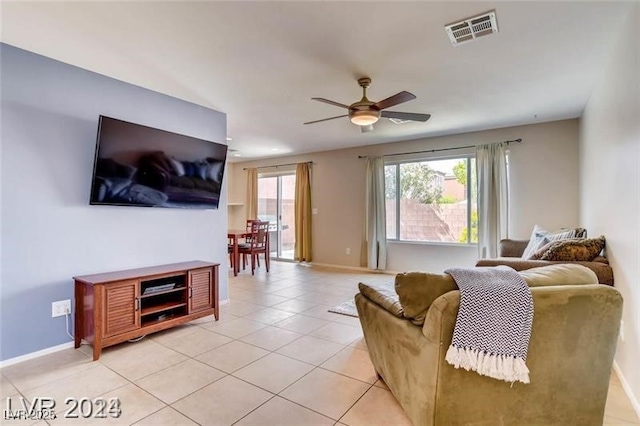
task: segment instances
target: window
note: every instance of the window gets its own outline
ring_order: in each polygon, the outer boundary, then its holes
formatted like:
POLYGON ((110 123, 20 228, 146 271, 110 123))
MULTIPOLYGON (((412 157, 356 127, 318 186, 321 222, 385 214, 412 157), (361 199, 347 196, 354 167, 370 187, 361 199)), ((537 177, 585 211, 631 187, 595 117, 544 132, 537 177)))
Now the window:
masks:
POLYGON ((385 164, 386 227, 388 240, 455 243, 466 244, 477 243, 477 190, 475 182, 475 159, 471 157, 391 163, 385 164))

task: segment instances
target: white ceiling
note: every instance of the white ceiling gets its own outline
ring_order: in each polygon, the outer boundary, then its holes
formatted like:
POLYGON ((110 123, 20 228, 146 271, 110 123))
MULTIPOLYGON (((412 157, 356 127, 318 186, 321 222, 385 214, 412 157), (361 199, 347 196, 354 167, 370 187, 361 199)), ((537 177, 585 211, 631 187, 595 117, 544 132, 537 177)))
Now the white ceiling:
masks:
POLYGON ((618 2, 155 2, 139 1, 135 2, 27 2, 2 4, 2 41, 68 63, 228 113, 229 146, 243 156, 235 160, 326 150, 578 117, 603 66, 620 25, 629 13, 630 3, 618 2), (427 123, 395 124, 383 118, 375 127, 375 131, 364 134, 346 118, 310 125, 301 123, 342 114, 341 108, 309 100, 321 96, 347 105, 360 99, 362 93, 355 79, 365 75, 373 79, 368 98, 377 101, 406 89, 418 98, 390 110, 433 114, 427 123), (500 32, 453 48, 443 25, 495 9, 500 32))

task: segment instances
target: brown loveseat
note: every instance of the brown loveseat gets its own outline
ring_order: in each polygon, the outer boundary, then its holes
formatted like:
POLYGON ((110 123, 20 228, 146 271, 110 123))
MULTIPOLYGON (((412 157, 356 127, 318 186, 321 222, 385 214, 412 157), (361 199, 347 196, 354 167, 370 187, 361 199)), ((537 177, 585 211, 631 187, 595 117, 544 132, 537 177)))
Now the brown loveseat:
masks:
POLYGON ((527 384, 503 382, 454 367, 446 362, 445 355, 451 342, 460 302, 460 293, 450 276, 415 272, 396 275, 395 286, 372 286, 361 283, 355 301, 372 363, 415 426, 446 425, 602 425, 610 377, 622 310, 622 298, 615 288, 596 284, 572 285, 553 285, 567 283, 596 283, 596 276, 590 271, 577 265, 559 265, 520 272, 531 288, 534 301, 534 318, 527 359, 531 382, 527 384), (559 275, 540 272, 558 269, 559 275))
POLYGON ((476 266, 493 266, 504 265, 509 266, 518 271, 520 271, 554 264, 569 263, 582 265, 592 270, 598 278, 598 283, 614 286, 613 272, 606 257, 600 256, 596 257, 593 261, 580 261, 572 262, 562 261, 532 260, 522 259, 521 257, 530 240, 522 240, 504 239, 500 241, 499 252, 500 257, 491 259, 481 259, 477 261, 476 266))

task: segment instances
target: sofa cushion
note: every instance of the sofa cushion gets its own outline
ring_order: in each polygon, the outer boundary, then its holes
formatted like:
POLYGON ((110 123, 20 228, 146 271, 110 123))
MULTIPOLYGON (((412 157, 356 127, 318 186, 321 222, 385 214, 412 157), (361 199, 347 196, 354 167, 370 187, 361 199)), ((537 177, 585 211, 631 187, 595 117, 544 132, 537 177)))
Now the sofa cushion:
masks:
POLYGON ((601 236, 597 238, 587 239, 571 239, 551 242, 538 250, 533 256, 534 259, 561 261, 591 261, 596 258, 605 247, 605 237, 601 236))
POLYGON ((360 282, 358 286, 361 294, 363 295, 398 318, 403 318, 403 309, 399 301, 399 295, 395 292, 393 283, 373 285, 360 282))
POLYGON ((395 290, 399 297, 400 303, 403 309, 403 316, 418 326, 424 324, 424 320, 428 309, 435 299, 448 292, 453 290, 457 290, 457 286, 451 276, 447 274, 440 274, 420 272, 407 272, 397 274, 395 280, 395 290))
POLYGON ((529 287, 536 287, 558 285, 598 284, 598 276, 591 270, 584 266, 576 264, 554 264, 552 265, 540 267, 519 271, 520 275, 525 279, 529 287))

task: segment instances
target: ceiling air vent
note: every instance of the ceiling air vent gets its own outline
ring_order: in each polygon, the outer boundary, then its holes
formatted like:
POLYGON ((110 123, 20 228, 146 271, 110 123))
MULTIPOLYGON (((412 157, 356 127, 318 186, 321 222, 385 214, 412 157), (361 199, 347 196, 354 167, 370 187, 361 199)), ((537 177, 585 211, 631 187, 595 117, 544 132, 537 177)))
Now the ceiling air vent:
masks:
POLYGON ((491 11, 474 17, 468 18, 462 21, 456 22, 445 26, 446 31, 452 44, 456 46, 463 43, 471 41, 477 38, 497 32, 498 32, 498 28, 495 11, 491 11))

